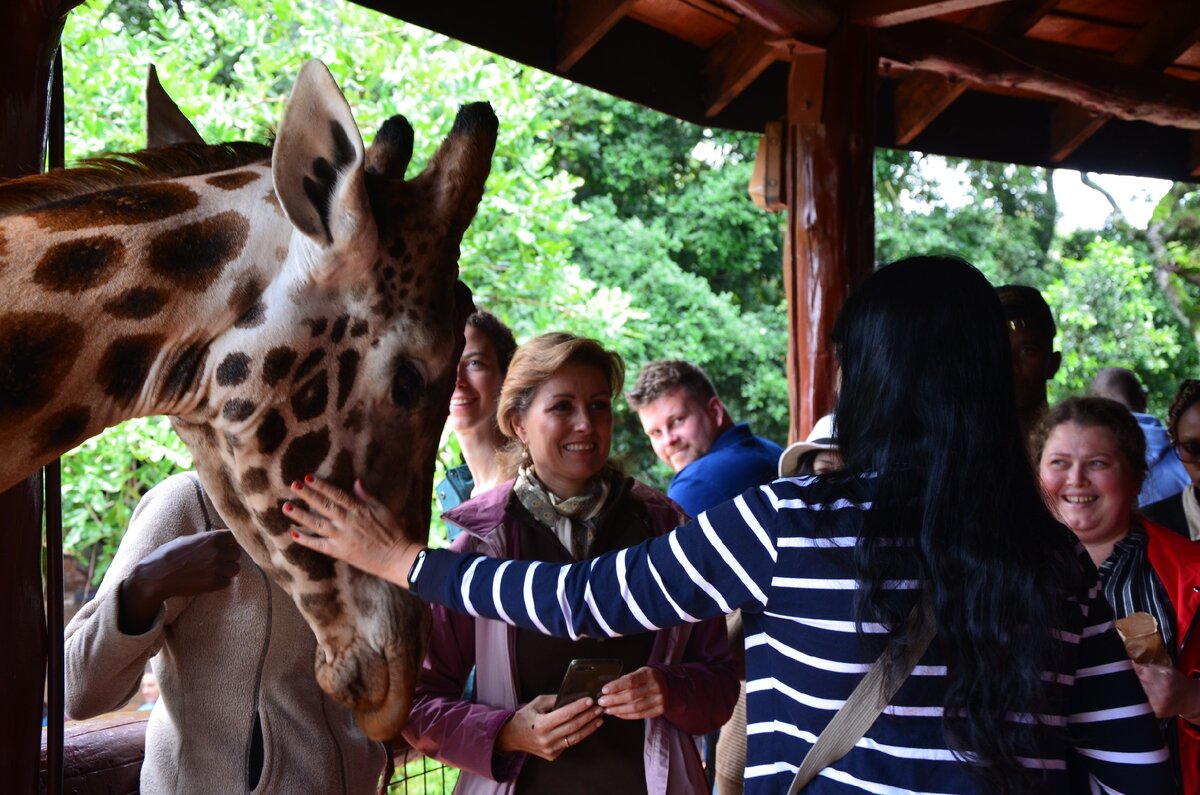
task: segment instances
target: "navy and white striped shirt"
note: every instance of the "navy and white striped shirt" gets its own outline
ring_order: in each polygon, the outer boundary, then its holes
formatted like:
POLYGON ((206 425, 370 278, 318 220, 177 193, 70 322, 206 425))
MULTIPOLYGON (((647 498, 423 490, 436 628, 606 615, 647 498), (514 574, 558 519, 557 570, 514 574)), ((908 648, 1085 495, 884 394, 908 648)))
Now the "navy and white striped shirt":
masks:
MULTIPOLYGON (((430 550, 415 587, 421 597, 478 616, 496 618, 551 634, 609 636, 695 621, 742 608, 746 639, 748 749, 745 782, 746 793, 786 793, 800 761, 879 653, 861 648, 854 619, 854 548, 864 511, 871 509, 856 481, 806 477, 776 481, 716 507, 671 534, 573 566, 506 561, 430 550)), ((1055 714, 1041 716, 1040 754, 1025 764, 1044 770, 1046 792, 1067 791, 1066 759, 1070 745, 1086 765, 1098 792, 1170 792, 1174 786, 1161 733, 1114 628, 1098 585, 1079 597, 1077 622, 1050 630, 1064 642, 1064 670, 1046 673, 1055 714)), ((846 756, 819 774, 805 792, 932 793, 976 792, 977 784, 947 747, 941 724, 947 672, 935 641, 878 721, 846 756)), ((914 563, 913 578, 887 583, 898 603, 920 588, 914 563)), ((865 632, 882 632, 881 627, 866 625, 865 632)))

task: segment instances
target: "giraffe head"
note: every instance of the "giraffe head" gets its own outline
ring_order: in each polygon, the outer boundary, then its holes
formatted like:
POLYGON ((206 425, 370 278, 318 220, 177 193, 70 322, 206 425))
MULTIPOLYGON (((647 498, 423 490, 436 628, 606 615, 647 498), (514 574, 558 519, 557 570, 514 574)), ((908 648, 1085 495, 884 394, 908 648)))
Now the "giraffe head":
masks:
POLYGON ((465 319, 473 307, 469 291, 457 279, 458 246, 482 194, 495 141, 496 119, 485 103, 463 107, 448 138, 419 177, 404 179, 413 146, 413 130, 401 116, 388 120, 366 150, 345 100, 323 64, 309 61, 300 74, 279 127, 270 169, 278 210, 294 228, 284 250, 261 252, 283 260, 281 269, 228 332, 211 343, 198 410, 176 419, 176 427, 190 444, 207 487, 241 542, 293 596, 318 637, 317 677, 324 689, 354 710, 369 737, 394 737, 407 717, 428 631, 428 611, 403 591, 293 543, 280 505, 293 497, 288 485, 312 472, 349 490, 356 476, 388 506, 411 539, 427 539, 434 459, 453 388, 465 319))
POLYGON ((119 174, 67 172, 0 188, 0 287, 8 297, 0 322, 0 442, 10 454, 0 465, 0 482, 12 480, 109 424, 135 416, 167 413, 192 452, 205 487, 244 548, 293 598, 318 638, 317 679, 326 691, 353 710, 371 738, 394 737, 406 721, 428 630, 428 612, 401 589, 291 543, 291 524, 280 510, 292 482, 313 472, 348 489, 357 477, 387 505, 413 540, 427 538, 435 454, 453 386, 471 294, 457 279, 458 246, 482 195, 496 138, 497 120, 486 103, 462 107, 449 136, 418 177, 404 178, 413 147, 413 128, 398 115, 387 121, 366 149, 345 99, 323 64, 306 63, 289 99, 272 152, 181 144, 122 160, 119 174), (220 149, 221 169, 129 176, 145 163, 210 159, 220 149))

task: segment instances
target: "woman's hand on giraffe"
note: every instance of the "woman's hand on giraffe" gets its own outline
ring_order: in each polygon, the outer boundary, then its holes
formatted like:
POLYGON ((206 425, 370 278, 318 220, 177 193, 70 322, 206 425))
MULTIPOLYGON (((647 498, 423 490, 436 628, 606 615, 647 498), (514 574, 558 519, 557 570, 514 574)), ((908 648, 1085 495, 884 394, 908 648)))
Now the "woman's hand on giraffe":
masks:
POLYGON ((303 482, 293 482, 292 488, 305 502, 287 502, 281 507, 286 517, 310 532, 292 531, 292 538, 298 544, 346 562, 363 571, 407 587, 407 572, 420 545, 410 542, 386 506, 367 491, 360 480, 355 481, 353 495, 320 478, 308 474, 303 482))
POLYGON ((555 761, 567 748, 579 744, 602 726, 601 709, 590 699, 580 699, 557 710, 553 710, 556 695, 541 695, 519 709, 503 727, 497 736, 496 747, 506 753, 522 752, 537 756, 548 761, 555 761))

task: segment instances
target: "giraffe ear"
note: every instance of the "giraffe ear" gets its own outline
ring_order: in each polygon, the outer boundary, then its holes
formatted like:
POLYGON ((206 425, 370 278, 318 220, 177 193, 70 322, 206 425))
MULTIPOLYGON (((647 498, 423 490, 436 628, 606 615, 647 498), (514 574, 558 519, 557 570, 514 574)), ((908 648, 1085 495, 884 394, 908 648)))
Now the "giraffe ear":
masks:
POLYGON ((147 116, 147 148, 156 148, 181 143, 205 144, 204 140, 162 86, 158 78, 155 66, 150 65, 145 93, 147 116))
POLYGON ((372 264, 379 237, 366 190, 363 143, 350 108, 328 69, 320 61, 310 60, 303 65, 286 107, 273 150, 272 167, 276 195, 293 225, 322 249, 322 254, 313 264, 312 277, 319 282, 357 280, 372 264))

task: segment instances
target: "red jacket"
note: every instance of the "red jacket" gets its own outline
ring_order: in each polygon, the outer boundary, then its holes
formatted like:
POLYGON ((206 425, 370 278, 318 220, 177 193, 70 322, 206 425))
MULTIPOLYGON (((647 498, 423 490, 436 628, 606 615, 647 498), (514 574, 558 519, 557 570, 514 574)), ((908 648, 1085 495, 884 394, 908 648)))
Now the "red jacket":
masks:
MULTIPOLYGON (((1148 555, 1151 565, 1166 589, 1176 614, 1175 637, 1179 646, 1176 651, 1179 670, 1191 677, 1200 677, 1200 627, 1196 626, 1197 612, 1200 607, 1200 545, 1152 522, 1142 519, 1149 536, 1148 555)), ((1179 757, 1185 795, 1200 795, 1200 727, 1180 718, 1178 722, 1179 757)))

